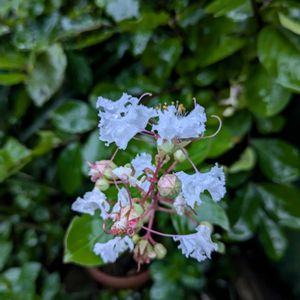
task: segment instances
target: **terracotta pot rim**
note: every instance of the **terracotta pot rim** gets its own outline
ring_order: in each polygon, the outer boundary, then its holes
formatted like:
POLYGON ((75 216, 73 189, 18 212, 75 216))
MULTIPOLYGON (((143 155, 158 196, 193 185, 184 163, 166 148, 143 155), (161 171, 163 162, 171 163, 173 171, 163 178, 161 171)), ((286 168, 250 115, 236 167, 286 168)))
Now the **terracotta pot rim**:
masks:
POLYGON ((124 276, 116 276, 110 275, 97 268, 87 268, 88 273, 98 282, 104 285, 105 286, 119 289, 128 288, 136 288, 140 287, 146 283, 149 279, 150 278, 150 274, 149 270, 146 270, 136 274, 124 276))

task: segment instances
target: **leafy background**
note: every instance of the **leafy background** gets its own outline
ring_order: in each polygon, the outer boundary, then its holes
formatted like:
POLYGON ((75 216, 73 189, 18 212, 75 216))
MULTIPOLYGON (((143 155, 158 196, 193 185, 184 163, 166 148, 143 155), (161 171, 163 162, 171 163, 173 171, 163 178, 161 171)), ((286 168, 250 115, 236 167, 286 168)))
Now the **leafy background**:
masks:
MULTIPOLYGON (((196 1, 182 0, 160 1, 116 0, 64 0, 2 0, 0 8, 0 180, 1 184, 0 225, 0 299, 170 299, 175 293, 179 299, 261 299, 295 299, 300 296, 300 264, 298 252, 300 244, 299 140, 300 44, 300 5, 297 1, 273 0, 230 0, 196 1), (179 100, 187 107, 192 107, 193 97, 206 108, 208 116, 214 114, 223 118, 223 128, 216 138, 197 142, 189 148, 190 156, 201 168, 216 161, 226 166, 228 192, 225 200, 217 207, 206 203, 205 214, 216 226, 217 231, 226 245, 226 253, 215 255, 211 261, 200 264, 184 258, 173 245, 168 245, 168 257, 151 265, 152 281, 141 291, 113 291, 97 285, 87 278, 82 268, 62 263, 64 234, 73 215, 69 208, 75 198, 91 188, 87 175, 86 162, 110 157, 112 149, 105 147, 97 138, 97 114, 94 103, 99 94, 116 100, 125 91, 138 96, 145 92, 152 92, 153 98, 145 98, 144 103, 152 105, 179 100)), ((118 155, 118 162, 123 163, 143 148, 137 141, 129 144, 129 152, 118 155)), ((170 223, 161 218, 158 223, 171 231, 188 226, 175 219, 170 223)), ((208 134, 218 127, 213 118, 208 119, 208 134)), ((182 168, 186 170, 190 167, 183 163, 182 168)))

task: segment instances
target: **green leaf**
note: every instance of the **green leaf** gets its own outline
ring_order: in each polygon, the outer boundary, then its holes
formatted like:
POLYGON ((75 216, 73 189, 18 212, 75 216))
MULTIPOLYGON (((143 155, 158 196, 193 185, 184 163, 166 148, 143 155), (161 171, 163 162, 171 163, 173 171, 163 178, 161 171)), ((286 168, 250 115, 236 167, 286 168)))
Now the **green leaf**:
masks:
POLYGON ((286 89, 277 84, 273 78, 261 67, 255 68, 246 82, 245 87, 245 96, 249 110, 261 117, 269 117, 274 115, 280 112, 288 103, 291 97, 290 92, 286 89))
POLYGON ((106 3, 105 9, 107 14, 111 16, 114 20, 114 21, 119 22, 127 19, 139 17, 139 2, 136 0, 111 0, 106 3))
POLYGON ((41 299, 42 300, 52 300, 57 299, 56 297, 59 292, 60 286, 60 281, 59 274, 57 273, 48 274, 44 281, 42 290, 41 299))
POLYGON ((241 155, 239 159, 229 167, 228 172, 231 173, 236 173, 238 172, 251 170, 255 165, 256 161, 256 158, 254 150, 250 147, 247 147, 241 155))
POLYGON ((75 193, 79 188, 81 186, 82 176, 81 170, 82 166, 82 162, 81 147, 79 143, 72 143, 65 148, 60 154, 57 163, 57 173, 60 184, 63 189, 66 193, 71 194, 75 193))
POLYGON ((273 221, 266 216, 261 220, 259 235, 260 240, 262 244, 267 255, 273 260, 279 260, 283 255, 286 249, 287 245, 287 241, 285 236, 280 227, 273 221))
POLYGON ((26 56, 22 54, 24 53, 16 52, 12 51, 12 49, 6 49, 0 50, 0 69, 11 70, 9 69, 16 70, 24 70, 26 66, 26 56))
POLYGON ((248 239, 253 236, 260 221, 261 210, 260 205, 260 197, 256 189, 255 185, 249 183, 247 186, 237 191, 236 196, 233 200, 229 202, 228 215, 230 220, 231 228, 230 232, 228 232, 228 236, 230 240, 239 241, 243 241, 248 239))
POLYGON ((98 160, 104 160, 110 158, 112 150, 111 147, 109 147, 105 146, 105 143, 99 140, 99 135, 98 130, 94 130, 89 136, 86 142, 83 146, 82 150, 83 160, 83 171, 87 176, 89 169, 87 163, 88 162, 94 162, 98 160))
POLYGON ((35 58, 33 69, 29 75, 26 83, 26 87, 30 95, 34 102, 37 106, 41 106, 52 97, 62 84, 67 63, 67 60, 62 48, 59 44, 54 44, 45 51, 38 54, 35 58))
POLYGON ((112 237, 104 232, 102 228, 102 222, 100 218, 100 215, 96 213, 95 216, 86 215, 78 216, 74 217, 68 228, 65 238, 65 244, 64 263, 70 263, 70 262, 86 266, 99 266, 104 263, 99 256, 95 255, 93 251, 94 245, 98 242, 102 243, 107 241, 112 237))
POLYGON ((204 38, 199 42, 202 47, 199 47, 196 54, 197 58, 197 63, 200 67, 204 67, 210 65, 219 61, 231 55, 242 48, 244 46, 245 42, 243 39, 231 36, 225 35, 221 35, 216 38, 210 36, 204 38))
POLYGON ((37 262, 27 262, 20 268, 13 268, 9 269, 4 272, 4 277, 10 282, 12 289, 12 293, 13 297, 11 298, 18 300, 30 300, 34 299, 35 293, 35 282, 39 273, 41 268, 41 264, 37 262))
POLYGON ((31 160, 32 156, 32 152, 23 145, 19 143, 16 139, 10 137, 2 149, 0 149, 0 182, 17 172, 21 169, 31 160))
POLYGON ((257 189, 261 197, 261 201, 265 208, 270 214, 276 218, 277 223, 283 226, 295 229, 300 229, 300 193, 299 189, 293 186, 281 185, 277 184, 265 183, 263 184, 258 184, 257 189))
POLYGON ((52 121, 55 126, 59 129, 65 132, 70 133, 83 133, 88 131, 96 127, 97 123, 97 117, 96 110, 94 110, 87 104, 83 102, 74 100, 68 100, 59 106, 52 114, 52 121))
POLYGON ((205 11, 209 13, 213 13, 215 17, 226 16, 230 17, 237 20, 238 21, 243 20, 250 16, 251 16, 252 12, 251 11, 251 5, 250 1, 246 0, 214 0, 206 6, 205 11))
POLYGON ((283 34, 272 26, 268 26, 259 33, 258 40, 257 50, 259 58, 261 62, 271 76, 275 78, 278 83, 285 87, 295 91, 296 92, 300 92, 300 54, 292 42, 287 39, 283 34))
POLYGON ((93 80, 93 74, 90 66, 88 63, 87 59, 83 55, 73 52, 72 52, 68 54, 68 61, 67 74, 68 78, 72 84, 72 87, 77 91, 84 94, 88 91, 92 84, 93 80))
POLYGON ((255 139, 251 141, 251 142, 257 151, 259 160, 259 165, 264 175, 269 179, 274 182, 279 183, 283 183, 290 182, 295 180, 299 177, 300 171, 300 157, 299 152, 296 148, 289 144, 281 140, 277 139, 266 139, 255 139))
POLYGON ((300 23, 296 21, 295 21, 282 13, 279 13, 279 19, 282 26, 287 29, 291 31, 296 34, 300 35, 300 23))
POLYGON ((8 259, 12 249, 12 245, 13 246, 11 241, 1 240, 0 241, 0 270, 4 267, 8 259))
POLYGON ((285 118, 281 115, 277 115, 269 118, 256 118, 255 120, 258 131, 263 134, 267 134, 279 132, 282 130, 286 122, 285 118))
POLYGON ((24 81, 25 81, 26 77, 27 76, 23 73, 15 72, 10 72, 6 73, 0 73, 0 85, 7 85, 7 86, 11 85, 15 85, 20 83, 24 81))
POLYGON ((61 140, 54 132, 46 130, 42 130, 37 133, 39 137, 37 144, 32 150, 32 154, 36 156, 40 156, 45 154, 50 151, 61 143, 61 140))
POLYGON ((202 194, 201 196, 202 202, 200 206, 198 206, 195 210, 196 214, 194 217, 200 222, 204 222, 202 221, 208 222, 212 224, 220 226, 226 230, 229 230, 229 221, 225 211, 222 207, 212 200, 211 197, 206 194, 202 194))

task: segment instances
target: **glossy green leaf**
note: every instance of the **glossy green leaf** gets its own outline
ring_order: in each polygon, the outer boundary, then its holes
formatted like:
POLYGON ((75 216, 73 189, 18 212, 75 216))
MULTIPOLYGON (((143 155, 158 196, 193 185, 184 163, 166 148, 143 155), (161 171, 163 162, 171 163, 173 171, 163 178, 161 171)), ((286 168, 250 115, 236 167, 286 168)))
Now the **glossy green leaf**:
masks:
POLYGON ((111 0, 106 3, 105 8, 107 14, 111 16, 114 20, 114 21, 119 22, 127 19, 139 17, 139 2, 136 0, 111 0))
POLYGON ((300 190, 293 186, 282 185, 267 183, 262 184, 258 184, 257 189, 261 197, 261 201, 267 211, 276 219, 278 224, 295 229, 300 229, 300 190))
POLYGON ((92 109, 89 105, 83 102, 74 100, 68 100, 62 104, 53 112, 52 116, 52 120, 55 126, 59 129, 65 132, 70 133, 83 133, 92 129, 96 127, 97 123, 97 111, 92 109))
POLYGON ((54 300, 59 292, 60 286, 60 281, 59 274, 57 273, 53 273, 48 275, 47 276, 43 285, 41 297, 41 300, 54 300))
POLYGON ((72 143, 65 148, 60 154, 58 158, 57 165, 57 173, 60 184, 62 188, 66 193, 71 194, 75 193, 79 188, 81 186, 82 176, 81 170, 82 166, 82 159, 81 148, 79 143, 72 143))
POLYGON ((300 35, 300 22, 298 22, 290 18, 282 13, 279 13, 279 19, 282 26, 287 29, 291 31, 296 34, 300 35))
POLYGON ((251 147, 247 147, 241 155, 239 159, 229 167, 228 172, 231 173, 236 173, 238 172, 251 170, 255 165, 256 161, 256 156, 254 151, 251 147))
POLYGON ((53 132, 52 131, 42 130, 44 131, 39 131, 38 134, 39 138, 36 145, 32 150, 32 154, 38 156, 43 155, 48 152, 50 151, 61 143, 61 139, 53 132))
POLYGON ((31 160, 32 156, 31 151, 21 144, 14 138, 10 138, 6 143, 3 148, 0 149, 0 183, 6 178, 12 175, 17 172, 21 169, 31 160))
POLYGON ((278 84, 275 81, 262 67, 257 67, 251 74, 246 82, 245 89, 245 97, 250 111, 261 117, 269 117, 274 115, 280 112, 288 103, 290 99, 291 94, 289 91, 278 84))
POLYGON ((24 73, 10 72, 8 73, 0 73, 0 85, 7 85, 7 86, 11 85, 15 85, 20 83, 26 80, 26 76, 24 73))
POLYGON ((11 241, 3 240, 1 238, 0 243, 0 270, 2 270, 6 263, 8 259, 12 249, 12 245, 13 246, 11 241))
POLYGON ((102 243, 108 241, 111 237, 105 233, 102 228, 102 223, 99 213, 98 215, 96 211, 95 216, 86 215, 78 216, 74 217, 68 228, 65 239, 65 244, 64 263, 74 263, 87 266, 98 266, 103 264, 101 257, 94 254, 93 249, 94 245, 98 242, 102 243))
POLYGON ((299 152, 296 148, 289 144, 281 140, 277 139, 266 139, 255 139, 251 141, 253 145, 257 151, 259 160, 259 165, 264 175, 269 179, 274 182, 281 183, 290 182, 295 180, 299 177, 300 173, 300 157, 299 152))
POLYGON ((203 194, 201 197, 202 201, 201 205, 199 205, 195 210, 195 214, 196 212, 195 218, 200 222, 204 222, 202 221, 208 222, 212 224, 217 225, 225 229, 225 230, 229 230, 229 221, 225 211, 221 206, 212 200, 210 196, 203 194))
POLYGON ((112 147, 107 147, 104 142, 99 140, 99 134, 98 130, 94 130, 89 136, 86 142, 83 146, 82 150, 83 160, 83 172, 87 175, 89 170, 88 166, 88 162, 94 163, 93 162, 101 160, 110 159, 110 158, 112 154, 112 147))
POLYGON ((258 37, 258 45, 257 43, 258 51, 258 55, 261 62, 271 76, 275 78, 278 83, 285 87, 300 93, 300 53, 291 41, 286 38, 283 34, 272 26, 268 26, 263 29, 260 33, 258 37))
POLYGON ((34 299, 35 293, 35 282, 39 273, 41 268, 41 264, 37 262, 26 262, 22 267, 16 268, 12 268, 7 270, 3 273, 4 277, 8 280, 11 286, 11 292, 10 299, 15 299, 20 300, 18 299, 30 300, 34 299))
POLYGON ((262 218, 259 234, 259 237, 262 244, 266 253, 271 259, 275 260, 279 260, 283 255, 286 249, 287 245, 287 241, 285 236, 281 229, 275 222, 270 219, 266 217, 262 218))
POLYGON ((66 57, 62 48, 59 44, 54 44, 45 51, 37 55, 35 59, 33 69, 29 75, 26 83, 26 87, 29 94, 37 106, 41 106, 53 96, 57 91, 62 84, 67 63, 66 57))
POLYGON ((19 52, 13 52, 12 49, 1 49, 0 52, 0 69, 10 70, 8 69, 17 70, 24 70, 26 67, 26 57, 23 53, 19 52))
POLYGON ((286 121, 282 115, 278 115, 268 118, 256 118, 255 120, 258 131, 263 134, 267 134, 279 132, 281 131, 286 123, 286 121))

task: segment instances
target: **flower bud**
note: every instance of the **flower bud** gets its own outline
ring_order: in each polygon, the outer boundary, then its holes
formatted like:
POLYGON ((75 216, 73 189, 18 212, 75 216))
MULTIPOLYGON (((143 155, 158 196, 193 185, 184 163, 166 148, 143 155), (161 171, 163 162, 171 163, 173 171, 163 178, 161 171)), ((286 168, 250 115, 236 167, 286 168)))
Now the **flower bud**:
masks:
POLYGON ((161 243, 158 243, 154 245, 154 252, 156 253, 156 257, 159 259, 163 259, 166 256, 167 250, 161 243))
POLYGON ((173 153, 175 149, 175 145, 173 143, 166 141, 162 143, 163 144, 158 145, 158 151, 163 153, 166 154, 171 154, 173 153))
POLYGON ((108 181, 104 178, 100 178, 96 180, 95 186, 101 191, 106 191, 109 187, 110 185, 108 181))
POLYGON ((186 156, 182 150, 181 149, 177 149, 179 150, 175 151, 174 155, 174 159, 179 162, 182 162, 186 160, 186 156))
POLYGON ((96 161, 95 163, 91 164, 89 164, 90 169, 89 174, 91 176, 91 180, 96 183, 97 179, 104 177, 107 179, 112 179, 113 177, 112 170, 116 168, 116 166, 112 161, 108 160, 104 160, 100 161, 96 161))
POLYGON ((153 248, 153 247, 149 242, 148 240, 142 239, 138 241, 134 249, 134 258, 138 264, 149 263, 150 263, 150 261, 156 257, 156 253, 153 248))
POLYGON ((213 228, 214 229, 212 224, 206 221, 203 221, 199 223, 202 225, 206 226, 211 230, 209 231, 213 232, 213 228))
POLYGON ((136 235, 133 235, 132 240, 135 245, 140 239, 140 236, 138 234, 134 234, 136 235))
POLYGON ((180 181, 175 174, 166 174, 161 177, 158 182, 158 188, 159 192, 162 197, 173 198, 174 198, 178 195, 181 190, 181 183, 180 181))

